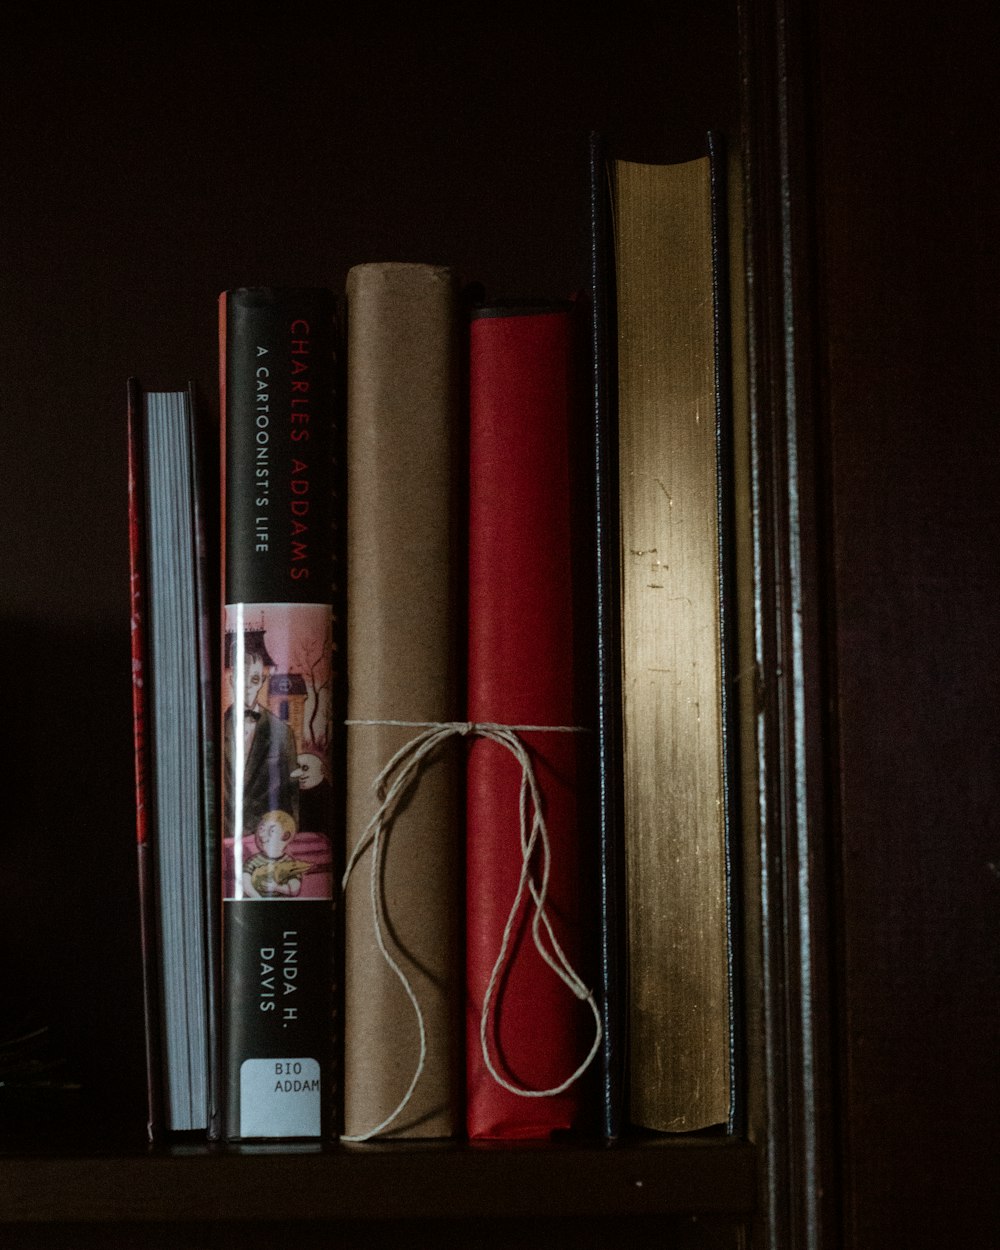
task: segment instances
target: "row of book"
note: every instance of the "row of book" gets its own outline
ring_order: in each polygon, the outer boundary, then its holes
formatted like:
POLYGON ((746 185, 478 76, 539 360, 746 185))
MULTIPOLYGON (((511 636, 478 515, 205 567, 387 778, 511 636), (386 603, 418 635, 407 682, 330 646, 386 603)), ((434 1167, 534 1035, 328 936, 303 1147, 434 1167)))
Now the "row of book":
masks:
POLYGON ((576 1131, 616 1138, 627 1123, 670 1132, 730 1123, 733 1112, 732 948, 729 861, 733 784, 726 575, 728 377, 722 219, 725 197, 718 152, 671 166, 609 160, 593 140, 593 290, 566 300, 482 301, 441 264, 372 263, 352 267, 342 294, 322 288, 237 288, 220 296, 219 465, 195 389, 149 392, 129 381, 130 510, 137 821, 145 957, 150 1131, 188 1131, 228 1139, 540 1138, 576 1131))

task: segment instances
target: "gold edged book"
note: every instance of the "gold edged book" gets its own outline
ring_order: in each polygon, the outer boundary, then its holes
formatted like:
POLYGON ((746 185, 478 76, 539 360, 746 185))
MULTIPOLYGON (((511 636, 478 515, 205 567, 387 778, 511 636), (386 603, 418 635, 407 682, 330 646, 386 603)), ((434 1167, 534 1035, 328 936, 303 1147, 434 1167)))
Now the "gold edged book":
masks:
POLYGON ((624 936, 628 967, 627 1024, 629 1120, 659 1131, 687 1131, 730 1122, 732 1103, 732 999, 728 848, 731 760, 724 623, 726 483, 723 462, 728 406, 721 265, 716 213, 720 191, 711 156, 678 164, 649 164, 619 160, 609 162, 617 380, 621 683, 622 828, 625 869, 624 936))

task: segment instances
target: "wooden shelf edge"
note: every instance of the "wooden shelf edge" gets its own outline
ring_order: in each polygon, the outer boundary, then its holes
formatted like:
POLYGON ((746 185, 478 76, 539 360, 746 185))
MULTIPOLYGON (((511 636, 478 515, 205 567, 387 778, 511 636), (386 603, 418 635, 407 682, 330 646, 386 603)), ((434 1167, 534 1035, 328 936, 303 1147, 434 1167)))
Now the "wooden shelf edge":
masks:
POLYGON ((585 1146, 544 1143, 509 1145, 400 1144, 354 1147, 195 1147, 158 1150, 145 1154, 114 1154, 66 1157, 37 1155, 0 1157, 0 1224, 121 1221, 320 1220, 472 1218, 692 1214, 750 1214, 756 1206, 756 1150, 750 1143, 732 1139, 585 1146))

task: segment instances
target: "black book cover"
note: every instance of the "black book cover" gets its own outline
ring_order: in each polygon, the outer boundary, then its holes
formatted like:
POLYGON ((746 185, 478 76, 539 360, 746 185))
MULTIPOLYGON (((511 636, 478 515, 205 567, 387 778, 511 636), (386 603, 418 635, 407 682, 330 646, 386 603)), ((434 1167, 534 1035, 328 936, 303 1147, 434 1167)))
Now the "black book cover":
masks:
POLYGON ((622 889, 620 715, 620 624, 618 591, 617 436, 614 380, 617 368, 613 336, 614 279, 605 139, 595 132, 590 141, 590 188, 592 387, 594 430, 597 679, 598 689, 598 829, 600 913, 599 963, 603 1035, 601 1058, 601 1128, 607 1140, 616 1140, 622 1129, 626 1069, 623 990, 627 980, 622 922, 622 889))
POLYGON ((743 999, 737 959, 738 934, 740 921, 740 765, 739 752, 740 734, 737 686, 739 668, 734 485, 736 472, 734 453, 733 304, 731 295, 729 197, 726 147, 723 136, 713 129, 705 137, 710 162, 713 264, 715 287, 714 311, 716 378, 717 481, 719 528, 719 592, 720 612, 719 641, 721 670, 723 802, 726 859, 727 935, 729 978, 730 1058, 730 1101, 727 1131, 736 1132, 743 1109, 739 1098, 743 1036, 741 1026, 743 999))
POLYGON ((331 748, 333 738, 334 482, 337 429, 337 316, 333 293, 322 289, 254 288, 225 292, 220 298, 220 375, 223 423, 224 599, 221 724, 223 935, 223 1059, 226 1088, 223 1134, 229 1139, 320 1137, 333 1132, 334 865, 331 748))

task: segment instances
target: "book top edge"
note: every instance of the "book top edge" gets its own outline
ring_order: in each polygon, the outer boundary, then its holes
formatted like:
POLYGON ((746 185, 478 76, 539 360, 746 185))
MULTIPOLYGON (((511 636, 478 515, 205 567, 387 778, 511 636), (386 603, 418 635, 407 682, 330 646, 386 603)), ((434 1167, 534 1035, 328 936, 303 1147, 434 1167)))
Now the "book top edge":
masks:
POLYGON ((570 300, 546 299, 513 299, 509 301, 497 300, 481 305, 474 305, 470 310, 470 315, 473 319, 562 314, 571 311, 574 303, 570 300))
POLYGON ((618 162, 632 165, 663 166, 678 166, 692 163, 724 150, 728 145, 726 137, 720 129, 708 128, 697 137, 690 135, 680 143, 668 143, 666 135, 648 135, 644 138, 631 137, 627 140, 598 131, 590 132, 591 158, 610 166, 618 162))
POLYGON ((383 261, 360 262, 349 267, 348 274, 368 272, 409 273, 409 272, 435 274, 450 276, 456 271, 450 266, 427 262, 383 261))
POLYGON ((255 305, 265 305, 281 302, 288 299, 305 297, 327 299, 333 299, 333 291, 330 287, 316 286, 246 286, 229 288, 221 292, 219 298, 237 299, 244 303, 255 305))
POLYGON ((679 172, 709 165, 712 157, 707 152, 693 158, 677 161, 647 161, 616 158, 609 159, 608 164, 615 173, 622 170, 662 172, 667 171, 679 172))

